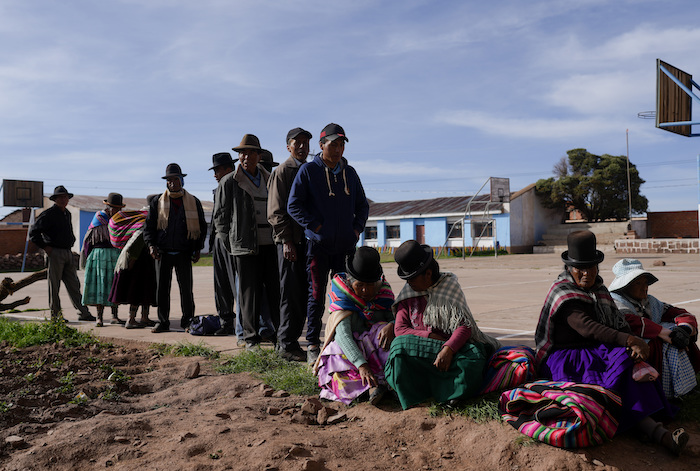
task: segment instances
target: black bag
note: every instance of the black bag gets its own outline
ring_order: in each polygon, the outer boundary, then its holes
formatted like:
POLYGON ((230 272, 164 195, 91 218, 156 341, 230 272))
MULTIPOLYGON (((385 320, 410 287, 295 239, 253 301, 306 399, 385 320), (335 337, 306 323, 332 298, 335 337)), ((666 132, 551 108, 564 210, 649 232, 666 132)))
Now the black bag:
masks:
POLYGON ((221 328, 221 325, 219 316, 211 315, 207 315, 203 316, 194 316, 187 331, 192 335, 203 336, 212 335, 221 328))

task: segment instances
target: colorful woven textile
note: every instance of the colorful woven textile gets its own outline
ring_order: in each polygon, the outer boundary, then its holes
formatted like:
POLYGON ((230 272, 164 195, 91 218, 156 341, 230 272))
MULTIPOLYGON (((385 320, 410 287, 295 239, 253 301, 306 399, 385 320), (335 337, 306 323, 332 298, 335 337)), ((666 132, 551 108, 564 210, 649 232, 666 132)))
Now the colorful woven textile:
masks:
POLYGON ((110 219, 105 210, 100 211, 95 213, 87 230, 89 230, 95 227, 108 224, 109 219, 110 219))
POLYGON ((377 310, 390 310, 394 300, 393 291, 382 274, 382 284, 376 296, 369 302, 364 300, 355 293, 349 285, 346 274, 340 273, 333 277, 331 285, 331 290, 329 294, 330 301, 329 312, 342 311, 351 311, 361 313, 366 319, 371 321, 373 313, 377 310))
POLYGON ((513 388, 523 384, 534 379, 536 375, 535 366, 534 351, 530 348, 526 346, 507 346, 501 348, 495 352, 489 360, 483 388, 481 394, 513 388))
POLYGON ((113 246, 117 248, 122 249, 135 231, 143 227, 147 215, 147 211, 120 211, 109 220, 109 226, 110 240, 113 246))
POLYGON ((553 446, 564 448, 575 448, 599 445, 611 439, 617 431, 618 423, 614 417, 614 412, 621 404, 620 396, 599 386, 579 383, 540 380, 526 384, 519 388, 503 392, 500 397, 499 406, 503 419, 523 434, 553 446))

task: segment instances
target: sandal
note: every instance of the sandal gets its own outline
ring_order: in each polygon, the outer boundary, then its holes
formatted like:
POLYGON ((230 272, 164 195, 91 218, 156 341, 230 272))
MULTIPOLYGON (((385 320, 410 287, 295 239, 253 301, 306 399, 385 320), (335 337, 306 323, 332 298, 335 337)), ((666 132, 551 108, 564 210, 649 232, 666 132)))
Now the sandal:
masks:
POLYGON ((682 428, 678 428, 672 432, 668 432, 669 436, 670 435, 670 443, 667 443, 669 439, 665 439, 664 442, 665 447, 676 456, 679 456, 687 444, 689 440, 689 434, 682 428))

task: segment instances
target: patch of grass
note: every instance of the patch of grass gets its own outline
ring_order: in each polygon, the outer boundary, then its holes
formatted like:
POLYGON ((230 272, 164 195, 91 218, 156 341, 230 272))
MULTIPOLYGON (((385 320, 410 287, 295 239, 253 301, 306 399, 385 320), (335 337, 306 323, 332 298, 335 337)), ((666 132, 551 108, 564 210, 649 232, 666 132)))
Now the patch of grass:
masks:
POLYGON ((202 253, 198 262, 193 264, 193 266, 197 267, 202 266, 204 267, 213 266, 213 258, 212 254, 206 254, 202 253))
POLYGON ((292 394, 307 395, 318 395, 319 390, 317 379, 304 363, 289 362, 281 358, 273 350, 258 349, 251 351, 247 351, 233 357, 226 356, 221 358, 214 368, 221 374, 227 374, 249 372, 274 388, 284 390, 292 394))
POLYGON ((12 405, 13 404, 9 403, 2 401, 4 402, 0 402, 0 413, 4 413, 8 412, 12 405))
POLYGON ((12 347, 21 348, 37 345, 60 342, 69 347, 79 346, 89 344, 100 344, 99 340, 90 333, 83 332, 68 326, 65 322, 52 320, 50 321, 37 323, 12 321, 4 318, 0 318, 0 341, 7 341, 12 347))
POLYGON ((514 443, 519 446, 526 447, 536 445, 540 443, 539 441, 531 437, 521 434, 514 440, 514 443))
POLYGON ((114 402, 118 402, 121 400, 121 396, 117 391, 115 385, 110 384, 106 390, 99 397, 104 400, 114 402))
POLYGON ((69 371, 68 373, 59 379, 61 386, 56 390, 60 393, 68 393, 73 392, 74 388, 74 381, 75 375, 73 371, 69 371))
POLYGON ((220 353, 200 341, 198 344, 194 344, 187 342, 182 342, 175 345, 161 344, 151 344, 149 348, 156 351, 160 355, 167 355, 188 357, 199 356, 211 359, 217 359, 220 357, 220 353))
POLYGON ((34 373, 28 373, 23 376, 24 380, 29 383, 33 382, 36 378, 36 374, 34 373))
POLYGON ((501 421, 501 416, 498 410, 498 400, 500 393, 494 393, 472 398, 456 407, 451 407, 444 404, 435 404, 430 407, 429 412, 432 416, 449 415, 458 415, 470 418, 477 423, 483 423, 491 421, 501 421))
POLYGON ((108 381, 109 381, 115 384, 123 384, 132 379, 132 378, 120 370, 114 369, 110 375, 109 374, 108 381))

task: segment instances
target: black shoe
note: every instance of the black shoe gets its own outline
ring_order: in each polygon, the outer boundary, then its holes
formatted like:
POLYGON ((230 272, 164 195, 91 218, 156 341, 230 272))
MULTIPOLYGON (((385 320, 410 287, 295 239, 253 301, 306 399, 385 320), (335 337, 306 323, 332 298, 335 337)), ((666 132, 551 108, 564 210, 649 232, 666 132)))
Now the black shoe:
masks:
POLYGON ((180 325, 182 329, 187 330, 189 327, 191 323, 192 319, 190 318, 182 318, 180 322, 180 325))
POLYGON ((376 406, 379 404, 388 390, 387 385, 380 384, 376 387, 370 389, 369 402, 371 405, 376 406))
POLYGON ((255 342, 247 341, 245 347, 246 351, 251 351, 260 350, 260 346, 259 342, 255 342))
POLYGON ((314 346, 309 346, 307 350, 307 362, 309 365, 313 365, 317 362, 316 361, 320 355, 321 351, 320 350, 320 346, 316 345, 312 345, 314 346))
POLYGON ((226 327, 222 327, 213 333, 214 336, 227 336, 233 334, 233 330, 226 327))
POLYGON ((305 351, 300 348, 287 351, 289 350, 279 350, 278 353, 281 358, 287 361, 303 362, 307 362, 307 355, 305 351))
POLYGON ((155 327, 150 331, 153 333, 159 333, 168 332, 170 331, 169 327, 162 325, 164 324, 158 323, 157 323, 155 327))
POLYGON ((79 313, 78 320, 81 321, 95 321, 96 319, 95 317, 88 312, 86 313, 79 313))

